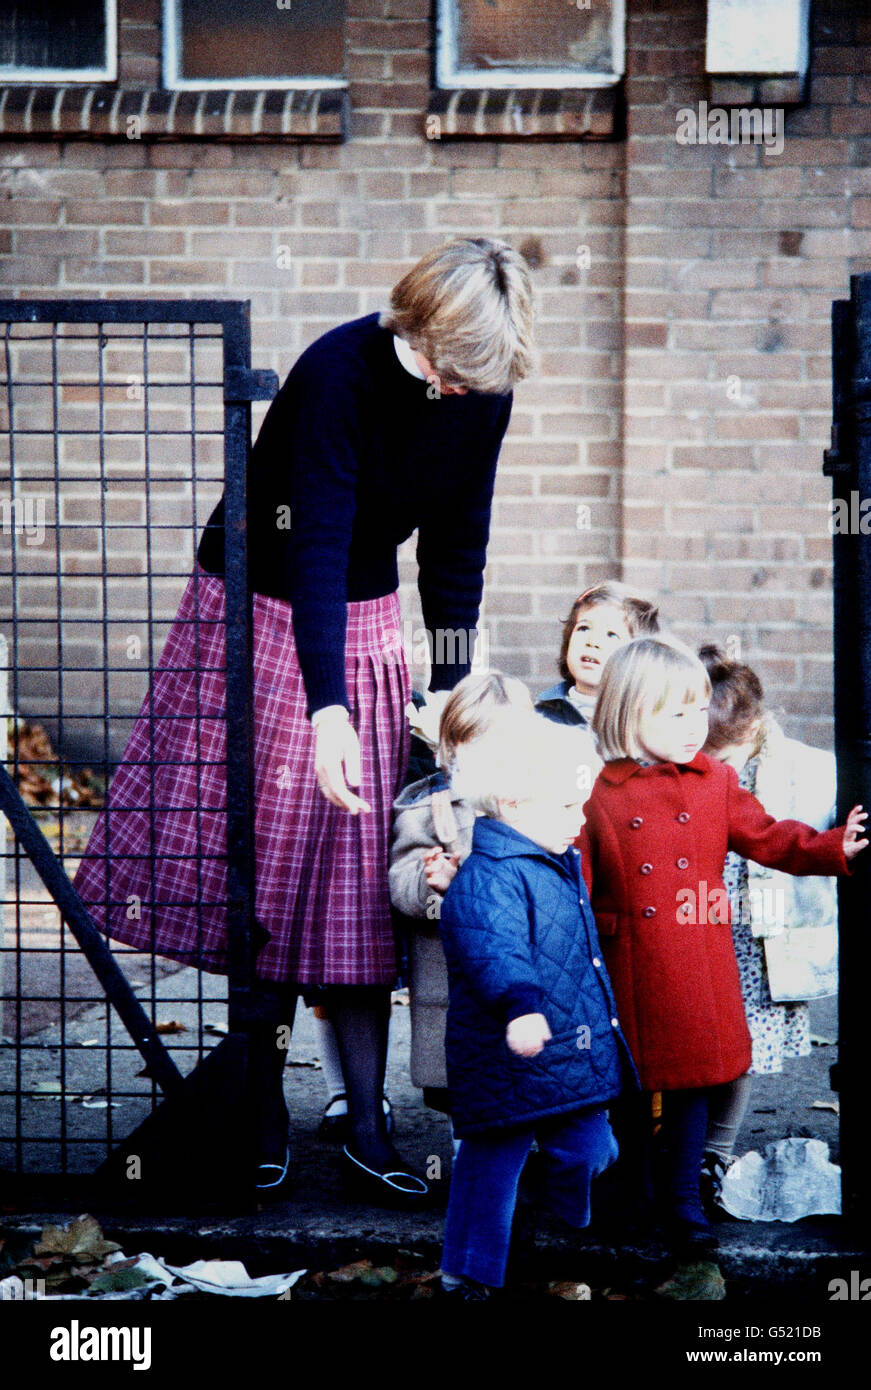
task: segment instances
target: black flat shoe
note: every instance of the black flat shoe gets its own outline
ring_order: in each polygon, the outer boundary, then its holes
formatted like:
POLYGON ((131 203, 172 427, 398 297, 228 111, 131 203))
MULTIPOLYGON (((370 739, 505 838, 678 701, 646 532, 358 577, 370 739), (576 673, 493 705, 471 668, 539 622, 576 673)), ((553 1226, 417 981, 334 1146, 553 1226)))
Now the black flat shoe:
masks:
POLYGON ((419 1206, 430 1196, 430 1189, 425 1180, 404 1168, 391 1169, 383 1173, 369 1167, 351 1154, 345 1144, 341 1157, 343 1178, 350 1192, 371 1205, 419 1206))

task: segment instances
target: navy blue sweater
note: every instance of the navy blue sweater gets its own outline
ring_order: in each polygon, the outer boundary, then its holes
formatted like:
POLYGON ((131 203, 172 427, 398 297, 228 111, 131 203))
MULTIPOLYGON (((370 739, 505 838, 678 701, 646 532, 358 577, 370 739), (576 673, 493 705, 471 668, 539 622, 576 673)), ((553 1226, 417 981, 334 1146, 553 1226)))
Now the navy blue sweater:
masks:
MULTIPOLYGON (((512 407, 512 395, 468 394, 437 397, 426 381, 412 376, 397 359, 392 332, 379 326, 376 312, 327 332, 302 353, 270 407, 252 451, 248 488, 249 555, 253 591, 289 601, 310 714, 328 704, 349 704, 345 679, 346 603, 384 596, 398 588, 396 549, 418 527, 417 557, 423 620, 428 631, 461 630, 473 633, 479 613, 497 458, 512 407)), ((223 498, 206 525, 197 556, 208 572, 223 574, 223 498)), ((449 689, 469 670, 469 662, 439 659, 458 655, 448 640, 435 648, 431 690, 449 689)))

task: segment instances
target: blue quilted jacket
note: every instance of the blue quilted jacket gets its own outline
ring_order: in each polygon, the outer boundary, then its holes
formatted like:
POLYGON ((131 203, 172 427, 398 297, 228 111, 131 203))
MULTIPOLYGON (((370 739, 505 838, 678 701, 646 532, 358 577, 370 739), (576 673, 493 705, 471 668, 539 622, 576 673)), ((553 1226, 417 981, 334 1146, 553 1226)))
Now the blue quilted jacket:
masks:
POLYGON ((580 868, 580 856, 574 848, 561 855, 550 853, 500 820, 483 817, 475 822, 472 850, 443 898, 440 926, 449 971, 450 999, 447 1022, 446 1056, 454 1129, 458 1137, 514 1125, 613 1100, 625 1084, 638 1085, 634 1065, 618 1024, 615 1004, 580 868), (511 1053, 504 1038, 510 1020, 536 1011, 545 1014, 553 1036, 536 1058, 524 1058, 511 1053))

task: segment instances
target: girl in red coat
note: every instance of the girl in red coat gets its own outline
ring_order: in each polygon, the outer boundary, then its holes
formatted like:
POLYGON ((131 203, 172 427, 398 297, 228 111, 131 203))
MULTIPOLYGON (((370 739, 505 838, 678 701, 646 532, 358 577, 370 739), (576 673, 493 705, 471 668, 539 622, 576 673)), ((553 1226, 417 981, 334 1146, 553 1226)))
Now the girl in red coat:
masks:
POLYGON ((725 1085, 749 1070, 751 1050, 729 920, 729 902, 722 875, 727 851, 794 875, 848 873, 847 861, 864 848, 862 807, 853 808, 845 826, 820 833, 795 820, 775 821, 752 795, 740 788, 734 769, 699 752, 706 739, 710 683, 703 665, 687 648, 661 638, 643 637, 617 650, 606 664, 592 725, 604 763, 585 808, 586 823, 577 841, 623 1029, 640 1073, 643 1105, 628 1100, 621 1145, 645 1205, 654 1193, 649 1174, 651 1092, 662 1092, 662 1196, 667 1224, 678 1239, 695 1244, 714 1243, 698 1194, 710 1089, 725 1085))

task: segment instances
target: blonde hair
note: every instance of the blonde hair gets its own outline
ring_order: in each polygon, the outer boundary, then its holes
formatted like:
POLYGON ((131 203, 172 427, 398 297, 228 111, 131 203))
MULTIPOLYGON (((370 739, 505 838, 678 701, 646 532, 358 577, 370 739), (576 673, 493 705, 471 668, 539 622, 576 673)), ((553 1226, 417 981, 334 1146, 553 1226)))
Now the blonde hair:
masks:
POLYGON ((394 287, 390 296, 391 309, 380 314, 379 323, 405 339, 411 348, 423 353, 443 383, 486 393, 505 394, 529 373, 532 361, 532 287, 527 264, 523 257, 504 241, 477 236, 444 244, 426 253, 394 287))
POLYGON ((644 634, 656 634, 659 630, 659 608, 651 600, 639 595, 629 586, 620 581, 606 580, 590 586, 575 599, 568 618, 564 621, 558 665, 562 679, 574 681, 567 660, 568 651, 577 621, 581 613, 600 605, 611 604, 622 611, 630 637, 634 637, 644 634))
MULTIPOLYGON (((481 815, 501 819, 501 801, 521 801, 559 794, 557 790, 574 772, 577 759, 577 742, 574 729, 555 724, 534 712, 506 711, 493 724, 487 732, 463 749, 454 780, 454 786, 463 800, 481 815)), ((580 791, 576 791, 577 801, 583 800, 580 791)))
POLYGON ((613 652, 606 663, 601 679, 596 706, 591 723, 603 761, 642 757, 640 727, 645 717, 659 712, 671 696, 678 694, 684 704, 708 697, 711 688, 709 677, 702 663, 691 650, 675 639, 660 637, 640 637, 613 652))
POLYGON ((458 682, 445 704, 440 718, 438 760, 444 770, 449 770, 458 747, 484 734, 500 711, 510 707, 533 708, 530 692, 521 680, 506 675, 498 670, 484 673, 472 673, 458 682))

